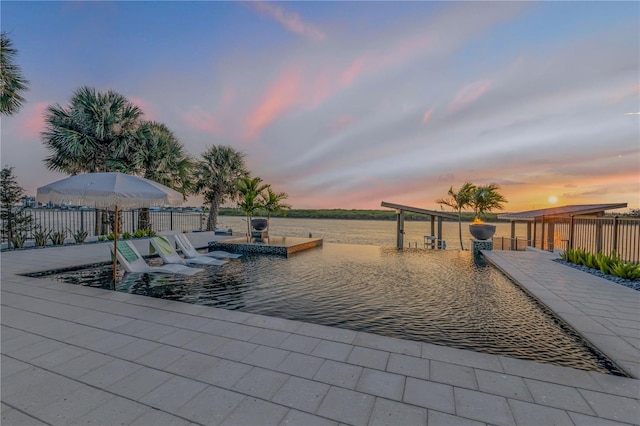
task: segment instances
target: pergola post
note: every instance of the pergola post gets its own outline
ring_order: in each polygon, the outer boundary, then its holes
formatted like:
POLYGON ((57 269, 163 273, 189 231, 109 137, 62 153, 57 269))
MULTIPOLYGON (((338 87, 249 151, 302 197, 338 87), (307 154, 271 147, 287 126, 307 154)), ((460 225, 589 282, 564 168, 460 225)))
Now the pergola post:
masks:
POLYGON ((511 237, 510 244, 510 249, 513 250, 517 250, 517 242, 516 240, 515 245, 516 246, 514 249, 515 233, 515 221, 511 221, 510 224, 510 239, 511 237))
POLYGON ((403 249, 404 241, 404 210, 398 209, 397 211, 396 209, 397 217, 397 248, 399 249, 403 249))
POLYGON ((436 247, 440 249, 442 248, 442 218, 440 217, 438 217, 437 222, 437 245, 436 247))
MULTIPOLYGON (((531 246, 532 230, 531 222, 527 222, 527 246, 531 246)), ((534 241, 533 246, 535 246, 535 242, 534 241)), ((535 221, 534 224, 535 226, 535 221)))

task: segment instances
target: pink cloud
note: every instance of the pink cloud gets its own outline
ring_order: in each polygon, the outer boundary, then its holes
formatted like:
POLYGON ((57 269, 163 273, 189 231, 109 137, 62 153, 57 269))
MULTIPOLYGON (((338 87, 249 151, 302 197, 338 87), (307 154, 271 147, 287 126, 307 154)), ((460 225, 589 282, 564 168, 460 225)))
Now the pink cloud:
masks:
POLYGON ((286 30, 306 37, 318 42, 322 41, 327 37, 323 32, 313 25, 303 20, 298 14, 286 11, 280 7, 273 4, 260 1, 251 3, 254 8, 279 22, 286 30))
POLYGON ((144 119, 150 121, 157 120, 157 114, 154 113, 154 108, 151 103, 141 98, 133 97, 128 97, 129 101, 139 108, 144 114, 144 119))
POLYGON ((475 82, 468 85, 459 90, 455 98, 449 105, 448 109, 450 112, 470 104, 478 100, 491 86, 491 82, 485 81, 478 81, 480 82, 475 82))
POLYGON ((223 129, 219 125, 213 115, 207 112, 198 110, 196 111, 191 111, 181 114, 181 119, 194 128, 199 131, 217 136, 224 134, 223 129))
POLYGON ((428 110, 424 113, 424 115, 422 119, 422 123, 426 123, 431 117, 433 112, 433 108, 428 110))
POLYGON ((344 115, 337 118, 329 127, 329 131, 333 134, 338 133, 353 124, 357 121, 354 117, 344 115))
POLYGON ((339 80, 343 85, 348 86, 352 83, 355 78, 363 72, 365 63, 365 57, 359 57, 352 61, 352 62, 339 78, 339 80))
POLYGON ((640 94, 640 84, 637 84, 630 86, 617 91, 610 95, 609 98, 612 103, 616 103, 628 98, 634 97, 638 97, 640 94))
POLYGON ((291 68, 284 71, 280 76, 266 91, 262 99, 249 115, 246 119, 246 126, 247 130, 246 137, 249 139, 255 139, 260 134, 262 130, 288 111, 295 105, 299 103, 301 86, 301 74, 297 69, 291 68))
POLYGON ((18 129, 20 136, 27 138, 39 138, 40 133, 45 129, 44 119, 47 108, 50 104, 49 102, 40 102, 33 105, 28 106, 25 109, 26 114, 19 124, 18 129))

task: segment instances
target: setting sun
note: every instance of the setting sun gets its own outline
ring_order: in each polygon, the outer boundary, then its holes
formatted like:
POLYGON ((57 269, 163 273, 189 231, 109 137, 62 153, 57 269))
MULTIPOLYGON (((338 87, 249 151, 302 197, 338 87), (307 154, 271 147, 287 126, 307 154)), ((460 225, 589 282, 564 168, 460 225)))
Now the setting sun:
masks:
POLYGON ((558 201, 558 197, 554 195, 553 195, 548 198, 548 202, 551 204, 556 204, 558 201))

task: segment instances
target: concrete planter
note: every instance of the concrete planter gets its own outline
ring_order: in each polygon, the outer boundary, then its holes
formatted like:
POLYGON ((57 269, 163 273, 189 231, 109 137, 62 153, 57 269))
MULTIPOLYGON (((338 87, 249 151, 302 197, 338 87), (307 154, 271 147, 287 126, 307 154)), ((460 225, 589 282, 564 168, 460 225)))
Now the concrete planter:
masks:
POLYGON ((492 238, 496 231, 496 226, 487 224, 479 224, 475 225, 469 225, 469 231, 473 237, 479 240, 488 240, 492 238))
POLYGON ((263 218, 253 218, 255 219, 251 219, 251 225, 254 230, 259 231, 263 231, 267 226, 267 220, 263 218))

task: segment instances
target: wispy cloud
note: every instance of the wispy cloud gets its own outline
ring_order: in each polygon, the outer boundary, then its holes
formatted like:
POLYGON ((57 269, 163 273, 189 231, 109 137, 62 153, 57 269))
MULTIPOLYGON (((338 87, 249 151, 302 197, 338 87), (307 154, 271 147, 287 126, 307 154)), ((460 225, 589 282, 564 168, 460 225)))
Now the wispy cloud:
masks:
POLYGON ((51 104, 48 102, 39 102, 32 105, 27 105, 23 114, 20 115, 20 122, 18 129, 20 136, 29 139, 39 138, 40 133, 44 130, 44 118, 47 107, 51 104))
POLYGON ((464 107, 478 100, 491 86, 491 82, 487 81, 478 81, 465 86, 458 91, 453 101, 449 104, 448 111, 453 111, 464 107))
POLYGON ((432 108, 428 110, 424 113, 422 120, 422 123, 426 123, 431 117, 433 113, 433 108, 432 108))
POLYGON ((198 131, 218 136, 224 135, 224 131, 219 124, 213 114, 200 110, 193 110, 181 114, 182 120, 198 131))
POLYGON ((286 30, 303 36, 318 42, 322 41, 326 39, 326 34, 315 26, 303 20, 298 14, 284 10, 284 9, 274 4, 261 1, 251 3, 255 9, 272 18, 279 22, 286 30))

